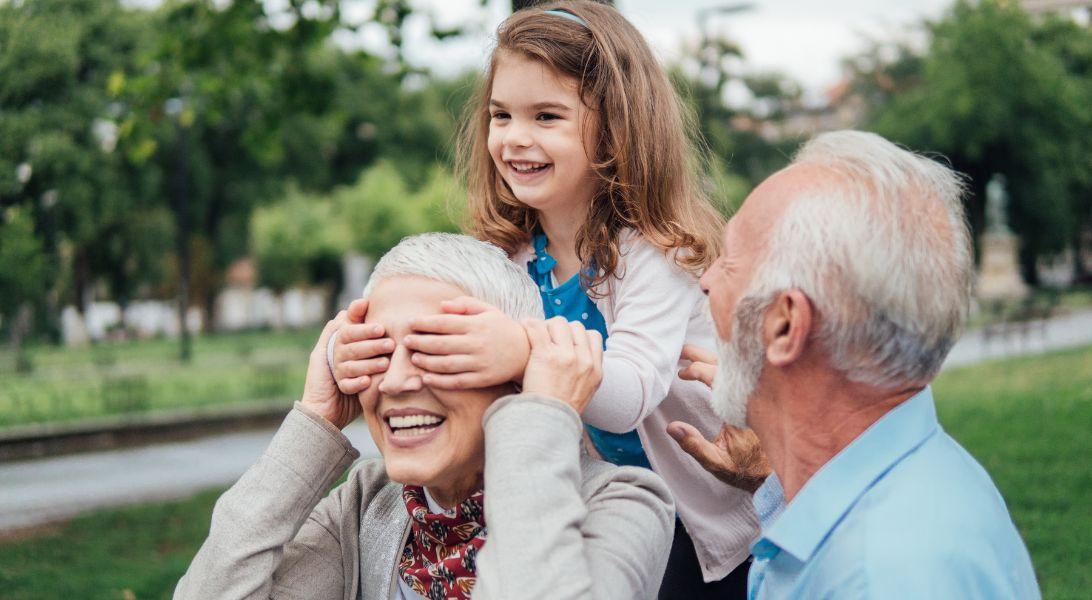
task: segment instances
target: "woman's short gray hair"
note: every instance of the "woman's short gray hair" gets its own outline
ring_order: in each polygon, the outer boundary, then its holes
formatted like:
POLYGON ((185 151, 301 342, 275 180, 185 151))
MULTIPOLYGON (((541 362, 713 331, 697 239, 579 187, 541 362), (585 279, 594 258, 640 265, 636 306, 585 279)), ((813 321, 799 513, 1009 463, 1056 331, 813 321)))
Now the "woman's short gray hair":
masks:
POLYGON ((973 253, 962 202, 965 186, 961 175, 934 160, 901 148, 875 134, 853 131, 822 133, 801 148, 792 163, 818 166, 832 173, 828 181, 820 181, 792 202, 773 231, 747 295, 770 303, 778 292, 797 287, 811 299, 820 314, 817 337, 830 354, 832 365, 853 380, 887 389, 931 380, 939 370, 963 326, 973 283, 973 253))
POLYGON ((365 298, 369 295, 373 287, 386 278, 397 276, 417 276, 448 283, 460 288, 469 295, 496 307, 513 319, 542 318, 544 313, 538 289, 526 271, 511 261, 503 251, 495 245, 464 235, 445 233, 425 233, 404 238, 381 258, 374 268, 364 291, 365 298))

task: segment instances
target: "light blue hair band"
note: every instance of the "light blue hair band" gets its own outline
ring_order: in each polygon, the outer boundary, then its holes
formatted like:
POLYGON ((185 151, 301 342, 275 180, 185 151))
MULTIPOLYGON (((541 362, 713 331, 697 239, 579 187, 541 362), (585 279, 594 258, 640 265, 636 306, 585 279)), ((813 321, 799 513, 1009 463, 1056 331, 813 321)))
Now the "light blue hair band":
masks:
POLYGON ((550 14, 560 16, 570 20, 590 29, 587 23, 580 17, 568 11, 560 9, 553 9, 544 11, 546 14, 550 14))

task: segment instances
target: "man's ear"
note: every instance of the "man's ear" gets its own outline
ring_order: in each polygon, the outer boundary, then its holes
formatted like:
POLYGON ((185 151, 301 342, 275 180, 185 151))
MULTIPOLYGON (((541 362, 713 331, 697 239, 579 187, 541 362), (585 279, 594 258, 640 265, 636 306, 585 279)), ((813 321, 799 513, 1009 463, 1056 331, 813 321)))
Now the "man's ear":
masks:
POLYGON ((804 351, 814 322, 814 307, 806 295, 798 289, 791 289, 778 294, 774 301, 765 313, 763 331, 767 359, 773 366, 784 367, 798 360, 804 351))

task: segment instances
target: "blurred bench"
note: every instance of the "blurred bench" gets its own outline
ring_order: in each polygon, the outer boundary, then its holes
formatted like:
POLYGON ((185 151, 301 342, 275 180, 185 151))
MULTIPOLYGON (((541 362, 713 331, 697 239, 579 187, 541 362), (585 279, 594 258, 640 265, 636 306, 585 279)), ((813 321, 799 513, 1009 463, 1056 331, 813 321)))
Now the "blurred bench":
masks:
POLYGON ((1003 343, 1015 338, 1025 345, 1029 342, 1033 333, 1037 332, 1042 341, 1046 341, 1048 321, 1057 314, 1061 296, 1057 290, 1049 289, 1031 295, 1015 304, 1002 301, 995 301, 988 305, 986 312, 988 316, 986 324, 982 329, 982 333, 984 348, 992 341, 999 341, 1003 343))

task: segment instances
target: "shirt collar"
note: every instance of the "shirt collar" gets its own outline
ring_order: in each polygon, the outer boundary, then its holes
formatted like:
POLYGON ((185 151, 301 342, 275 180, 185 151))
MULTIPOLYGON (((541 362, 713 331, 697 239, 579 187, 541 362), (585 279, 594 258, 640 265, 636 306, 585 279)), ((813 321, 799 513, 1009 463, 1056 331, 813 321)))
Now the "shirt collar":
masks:
POLYGON ((783 549, 801 562, 807 562, 821 543, 840 521, 862 494, 891 468, 939 429, 931 389, 927 387, 890 411, 874 423, 813 475, 790 503, 785 506, 781 483, 772 475, 755 495, 756 510, 760 516, 764 514, 762 535, 752 548, 752 553, 758 558, 771 558, 783 549))

